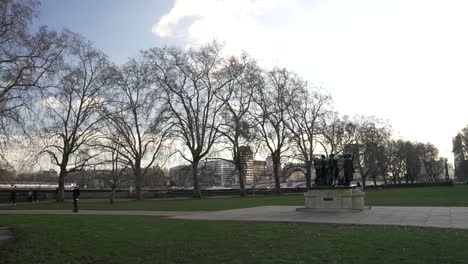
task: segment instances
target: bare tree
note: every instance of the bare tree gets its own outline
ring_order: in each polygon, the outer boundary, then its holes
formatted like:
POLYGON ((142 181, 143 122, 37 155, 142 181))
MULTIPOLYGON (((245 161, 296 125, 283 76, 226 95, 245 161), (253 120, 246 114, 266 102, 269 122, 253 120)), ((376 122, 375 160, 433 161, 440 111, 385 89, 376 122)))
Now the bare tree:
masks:
POLYGON ((143 185, 152 189, 163 189, 167 188, 169 181, 168 183, 169 177, 169 170, 166 168, 161 167, 160 165, 156 164, 149 168, 143 180, 143 185))
POLYGON ((459 132, 453 139, 453 147, 452 151, 454 154, 456 158, 456 159, 465 160, 467 153, 466 148, 468 147, 464 144, 467 144, 463 141, 465 140, 465 136, 461 133, 459 132))
POLYGON ((459 132, 453 139, 453 147, 452 151, 454 155, 455 175, 454 174, 455 179, 459 180, 460 181, 466 181, 466 176, 464 172, 463 165, 463 161, 465 161, 468 153, 467 154, 466 147, 467 147, 466 142, 463 141, 467 139, 468 138, 464 136, 459 132))
POLYGON ((245 197, 245 184, 247 169, 246 159, 247 152, 252 152, 250 145, 252 138, 252 127, 249 113, 253 100, 253 94, 256 88, 261 85, 262 80, 261 75, 261 71, 255 63, 244 55, 239 62, 234 58, 232 63, 238 64, 237 68, 243 68, 243 73, 229 83, 226 92, 220 96, 224 102, 224 107, 221 114, 222 120, 220 127, 220 132, 227 141, 227 147, 230 151, 232 156, 232 161, 236 167, 238 174, 240 190, 240 195, 245 197))
POLYGON ((254 97, 256 108, 252 115, 255 121, 259 137, 267 149, 272 158, 273 168, 273 174, 275 182, 275 191, 280 195, 280 179, 281 161, 285 152, 290 148, 289 142, 291 139, 291 132, 287 127, 288 109, 291 105, 295 93, 303 86, 303 82, 294 74, 286 70, 286 69, 275 68, 266 73, 264 85, 260 86, 254 97))
POLYGON ((192 49, 185 51, 176 48, 152 49, 145 53, 151 64, 158 83, 164 89, 167 102, 173 115, 172 122, 174 126, 175 137, 186 146, 190 154, 179 151, 182 158, 191 163, 194 189, 193 198, 201 198, 198 175, 199 161, 208 155, 220 136, 219 129, 220 124, 219 119, 225 102, 218 98, 233 80, 240 74, 241 70, 231 64, 231 60, 225 60, 220 53, 220 46, 214 43, 196 50, 192 49))
POLYGON ((118 154, 119 158, 132 169, 133 175, 135 180, 136 194, 138 200, 143 200, 142 185, 143 179, 147 173, 149 168, 155 163, 158 158, 162 157, 164 147, 168 144, 168 137, 170 132, 171 124, 169 121, 169 110, 165 101, 161 96, 162 90, 153 84, 150 69, 146 61, 142 59, 132 59, 119 70, 115 79, 115 86, 105 105, 103 105, 102 117, 107 125, 106 131, 102 136, 103 142, 102 147, 111 149, 118 154))
POLYGON ((422 157, 423 162, 427 176, 427 182, 435 182, 439 181, 445 170, 445 160, 439 157, 439 151, 434 145, 430 143, 420 145, 422 157))
POLYGON ((384 181, 385 186, 386 185, 389 171, 390 161, 390 157, 389 150, 390 152, 389 145, 389 140, 384 140, 384 144, 379 146, 377 151, 376 156, 377 161, 379 170, 378 171, 379 173, 372 176, 375 185, 377 184, 375 179, 379 176, 381 176, 384 181))
POLYGON ((128 166, 124 161, 120 159, 118 150, 118 146, 114 147, 116 148, 110 149, 111 159, 110 157, 111 167, 111 173, 106 179, 110 185, 111 189, 110 204, 114 204, 115 198, 115 193, 117 189, 120 185, 128 180, 127 170, 128 166))
POLYGON ((300 152, 300 160, 304 163, 305 169, 306 187, 308 190, 311 186, 311 178, 314 159, 314 152, 316 145, 316 138, 322 129, 325 123, 325 116, 329 110, 327 107, 331 104, 331 97, 321 93, 317 90, 311 90, 307 89, 307 84, 303 81, 298 90, 296 96, 293 97, 291 107, 287 108, 289 116, 286 123, 289 129, 295 143, 295 148, 300 152))
POLYGON ((374 144, 372 146, 370 153, 374 158, 376 164, 373 167, 371 173, 371 177, 373 181, 375 186, 377 185, 377 177, 381 176, 384 181, 384 184, 387 184, 387 175, 389 167, 390 161, 390 155, 389 150, 390 152, 391 132, 389 124, 384 124, 379 130, 379 134, 380 139, 374 144))
POLYGON ((413 183, 417 180, 419 175, 421 171, 422 163, 422 154, 423 150, 422 143, 413 143, 409 141, 407 141, 405 145, 405 157, 406 169, 405 182, 408 183, 413 183))
POLYGON ((34 97, 32 93, 35 89, 41 85, 40 81, 46 77, 50 76, 54 70, 55 62, 59 59, 64 47, 66 34, 59 34, 49 31, 44 27, 39 28, 35 34, 31 33, 30 27, 32 20, 38 13, 39 2, 34 0, 4 0, 0 2, 0 128, 6 135, 13 127, 18 126, 22 129, 23 124, 23 120, 21 111, 30 106, 34 97))
POLYGON ((391 141, 389 145, 389 164, 388 169, 390 177, 394 184, 398 183, 401 184, 402 179, 406 174, 406 170, 405 147, 405 142, 401 140, 391 141))
POLYGON ((339 153, 344 151, 346 147, 350 146, 354 142, 355 138, 357 132, 355 123, 348 118, 350 117, 346 116, 340 117, 337 112, 328 112, 325 116, 323 125, 319 127, 320 129, 319 133, 317 136, 317 141, 322 147, 326 155, 332 154, 339 153))
POLYGON ((85 41, 79 35, 73 35, 66 50, 66 57, 53 83, 44 93, 43 106, 45 110, 42 123, 41 137, 44 146, 40 154, 46 154, 50 157, 53 164, 59 167, 59 171, 57 201, 64 201, 64 181, 67 173, 82 170, 95 155, 91 153, 95 138, 99 119, 97 112, 103 101, 102 95, 110 80, 109 62, 104 54, 96 50, 90 43, 85 41))
POLYGON ((454 150, 457 150, 458 147, 458 152, 463 155, 462 156, 461 158, 466 159, 464 158, 468 156, 468 126, 466 126, 459 132, 457 134, 456 138, 458 145, 455 145, 454 143, 454 150))
POLYGON ((387 125, 383 123, 378 119, 374 117, 359 116, 355 118, 352 123, 352 129, 348 129, 348 134, 351 135, 352 140, 344 149, 344 151, 352 154, 357 168, 360 174, 363 188, 366 186, 366 181, 369 176, 373 177, 374 183, 376 185, 376 178, 381 172, 377 152, 382 151, 381 147, 385 140, 389 137, 390 133, 387 125))

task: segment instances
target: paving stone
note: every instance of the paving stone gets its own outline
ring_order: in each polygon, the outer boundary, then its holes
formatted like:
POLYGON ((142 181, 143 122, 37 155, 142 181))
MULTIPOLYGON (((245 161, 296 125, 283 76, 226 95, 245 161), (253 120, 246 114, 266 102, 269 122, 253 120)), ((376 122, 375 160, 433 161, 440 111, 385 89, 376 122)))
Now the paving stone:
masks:
MULTIPOLYGON (((328 223, 347 224, 395 225, 424 226, 450 228, 457 228, 468 229, 468 208, 452 207, 418 207, 374 206, 366 210, 354 212, 300 212, 296 211, 297 206, 261 206, 260 207, 226 210, 210 212, 178 211, 110 211, 82 210, 76 215, 135 215, 162 216, 180 219, 215 220, 249 221, 292 222, 328 223)), ((53 215, 64 214, 70 215, 74 213, 69 210, 0 210, 0 214, 49 214, 53 215)))

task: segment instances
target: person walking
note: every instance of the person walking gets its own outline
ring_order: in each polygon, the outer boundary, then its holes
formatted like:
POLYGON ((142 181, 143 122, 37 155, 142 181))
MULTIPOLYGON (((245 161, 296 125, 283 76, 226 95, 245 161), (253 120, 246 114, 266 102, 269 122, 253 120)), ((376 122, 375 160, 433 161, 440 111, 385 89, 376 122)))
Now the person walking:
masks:
POLYGON ((35 190, 33 192, 33 202, 36 203, 37 201, 37 196, 38 192, 39 191, 35 190))
POLYGON ((29 190, 27 194, 28 200, 28 202, 31 202, 32 204, 33 200, 33 194, 31 190, 29 190))
POLYGON ((10 185, 12 186, 12 190, 10 192, 10 200, 9 202, 14 205, 16 205, 16 185, 12 185, 14 184, 10 185))
POLYGON ((80 194, 80 191, 78 186, 75 186, 73 190, 73 203, 74 207, 73 212, 78 212, 78 202, 80 194))
POLYGON ((359 183, 361 182, 357 182, 356 185, 356 189, 360 190, 358 191, 363 191, 363 188, 361 184, 359 183))

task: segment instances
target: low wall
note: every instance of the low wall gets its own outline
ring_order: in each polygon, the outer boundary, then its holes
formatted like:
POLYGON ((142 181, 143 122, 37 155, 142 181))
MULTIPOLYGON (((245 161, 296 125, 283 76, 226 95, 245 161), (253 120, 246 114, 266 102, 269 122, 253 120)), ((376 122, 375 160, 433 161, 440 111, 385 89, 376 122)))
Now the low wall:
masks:
MULTIPOLYGON (((143 190, 143 194, 144 198, 163 198, 192 197, 193 191, 189 189, 181 190, 183 189, 161 190, 156 189, 154 190, 143 190)), ((453 186, 453 182, 441 182, 437 183, 425 183, 403 184, 393 184, 373 186, 366 186, 366 190, 370 191, 382 188, 405 188, 418 187, 441 186, 453 186)), ((111 193, 111 189, 80 189, 80 198, 85 199, 105 199, 110 198, 111 193)), ((240 189, 222 189, 220 190, 201 190, 202 196, 236 196, 240 195, 240 189)), ((56 196, 56 190, 46 190, 42 189, 37 192, 38 200, 53 200, 56 196)), ((246 189, 247 195, 276 195, 274 189, 246 189)), ((129 193, 128 189, 120 189, 116 191, 115 198, 126 199, 130 198, 131 199, 135 198, 136 192, 129 193)), ((299 188, 281 188, 281 194, 302 194, 307 191, 306 188, 301 187, 299 188)), ((17 202, 26 202, 29 189, 16 189, 16 198, 17 202)), ((0 203, 6 203, 9 201, 11 189, 0 189, 0 203)), ((65 191, 65 199, 72 199, 72 191, 65 191)))
MULTIPOLYGON (((106 199, 110 198, 111 192, 110 190, 98 190, 84 189, 80 189, 80 199, 106 199)), ((37 198, 39 201, 48 200, 54 200, 56 197, 56 190, 45 190, 37 190, 37 198)), ((27 195, 30 189, 26 190, 16 189, 16 202, 28 202, 28 197, 27 195)), ((8 203, 10 199, 10 194, 11 190, 7 189, 2 189, 4 190, 0 190, 0 203, 8 203)), ((135 198, 135 192, 129 194, 128 190, 120 190, 115 193, 115 198, 135 198)), ((72 199, 72 191, 65 191, 65 199, 72 199)), ((144 193, 146 199, 154 196, 148 193, 144 193)), ((34 189, 31 190, 34 191, 34 189)))
MULTIPOLYGON (((452 181, 448 181, 450 182, 446 182, 428 183, 412 183, 405 184, 407 183, 397 184, 389 184, 377 186, 377 187, 384 188, 405 188, 422 187, 441 186, 452 186, 454 185, 452 181)), ((366 186, 367 189, 370 186, 366 186)))

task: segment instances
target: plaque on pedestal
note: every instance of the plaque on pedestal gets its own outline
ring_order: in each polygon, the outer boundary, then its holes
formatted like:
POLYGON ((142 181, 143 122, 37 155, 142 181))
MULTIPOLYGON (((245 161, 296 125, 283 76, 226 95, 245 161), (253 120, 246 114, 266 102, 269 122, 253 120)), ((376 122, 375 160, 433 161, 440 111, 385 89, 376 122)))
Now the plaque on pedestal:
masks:
POLYGON ((305 202, 305 208, 297 208, 297 211, 334 211, 338 212, 345 211, 361 211, 365 209, 364 204, 364 199, 366 193, 356 188, 348 187, 318 186, 320 187, 314 187, 312 188, 304 194, 305 202))

